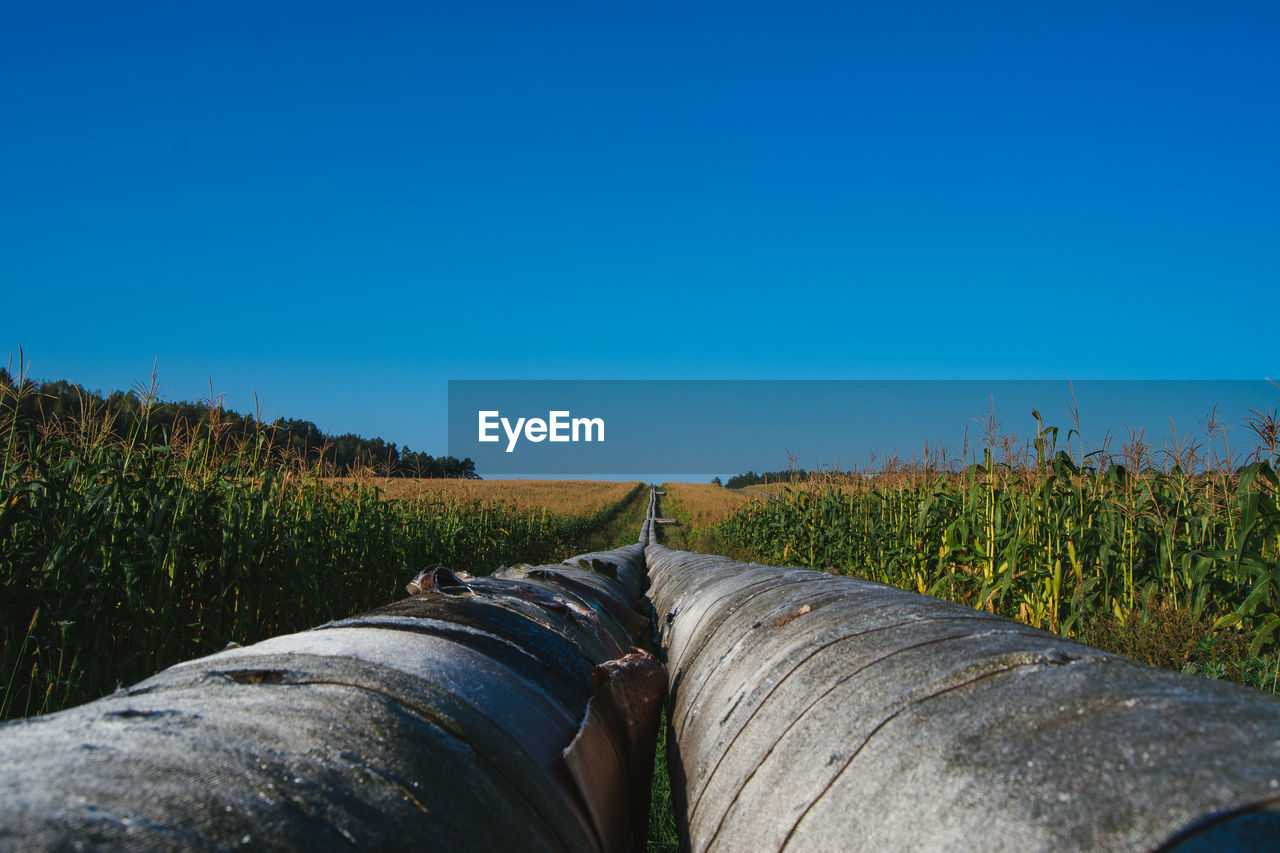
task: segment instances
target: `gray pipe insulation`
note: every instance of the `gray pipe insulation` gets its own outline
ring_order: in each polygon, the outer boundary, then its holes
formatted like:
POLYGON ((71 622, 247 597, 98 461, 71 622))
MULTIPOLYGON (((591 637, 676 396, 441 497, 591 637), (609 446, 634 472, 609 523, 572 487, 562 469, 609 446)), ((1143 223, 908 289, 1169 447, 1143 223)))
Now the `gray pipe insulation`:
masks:
POLYGON ((657 708, 666 689, 670 730, 668 757, 682 843, 691 850, 1197 850, 1280 849, 1280 700, 1257 691, 1155 669, 981 612, 866 581, 670 550, 656 543, 657 495, 653 494, 638 545, 576 558, 562 565, 504 569, 479 579, 437 568, 413 579, 411 597, 355 618, 181 664, 97 703, 0 727, 0 848, 279 849, 350 847, 385 849, 635 850, 643 844, 657 708), (668 671, 633 645, 648 628, 645 565, 668 671))
POLYGON ((1160 670, 991 615, 876 583, 804 569, 768 567, 650 545, 647 560, 668 672, 669 766, 684 845, 694 850, 957 850, 990 851, 1280 849, 1280 700, 1260 691, 1160 670))
POLYGON ((632 645, 650 623, 642 613, 645 578, 641 544, 554 565, 500 570, 487 578, 474 578, 439 568, 420 574, 410 585, 411 597, 357 617, 180 664, 112 696, 70 710, 0 726, 0 848, 7 850, 126 848, 133 850, 317 849, 566 850, 643 850, 657 719, 665 685, 661 663, 632 645))

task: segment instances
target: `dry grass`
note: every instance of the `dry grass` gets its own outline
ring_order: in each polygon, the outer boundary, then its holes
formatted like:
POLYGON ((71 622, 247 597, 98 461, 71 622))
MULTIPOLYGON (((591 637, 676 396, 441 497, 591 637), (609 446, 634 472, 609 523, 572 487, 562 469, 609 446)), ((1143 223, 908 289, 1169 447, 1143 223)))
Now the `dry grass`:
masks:
POLYGON ((620 482, 577 480, 539 480, 525 479, 491 480, 386 478, 358 477, 328 479, 330 483, 345 486, 358 479, 362 485, 376 487, 390 500, 421 498, 428 495, 442 496, 468 504, 502 503, 516 510, 542 509, 563 516, 587 516, 620 501, 636 486, 636 482, 620 482))
POLYGON ((797 480, 790 482, 779 482, 760 484, 744 487, 742 491, 752 496, 767 499, 774 496, 784 494, 788 488, 805 490, 817 487, 815 483, 808 480, 797 480))
POLYGON ((728 489, 713 484, 667 483, 662 486, 667 492, 661 506, 664 512, 678 519, 682 525, 692 528, 699 528, 709 526, 759 500, 769 496, 765 493, 751 494, 728 489))

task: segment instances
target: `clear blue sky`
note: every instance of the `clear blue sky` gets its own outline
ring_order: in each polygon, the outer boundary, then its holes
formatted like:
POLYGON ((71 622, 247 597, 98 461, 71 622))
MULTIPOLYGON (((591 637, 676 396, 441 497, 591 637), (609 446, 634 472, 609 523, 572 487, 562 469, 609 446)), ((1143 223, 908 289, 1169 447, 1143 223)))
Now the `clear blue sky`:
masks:
POLYGON ((232 407, 249 410, 256 390, 268 413, 309 418, 330 432, 354 431, 444 453, 447 378, 1255 378, 1280 374, 1276 324, 1280 268, 1280 10, 1276 2, 894 3, 477 3, 240 2, 9 4, 0 21, 0 349, 25 348, 38 378, 70 378, 97 389, 128 387, 158 365, 170 398, 200 397, 211 380, 232 407))

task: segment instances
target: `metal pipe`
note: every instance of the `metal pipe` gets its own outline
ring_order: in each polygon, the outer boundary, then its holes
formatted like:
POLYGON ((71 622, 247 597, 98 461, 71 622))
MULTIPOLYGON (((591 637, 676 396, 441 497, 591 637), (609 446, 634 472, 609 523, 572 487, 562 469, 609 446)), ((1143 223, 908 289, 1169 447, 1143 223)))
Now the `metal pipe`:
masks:
POLYGON ((883 585, 806 569, 769 567, 651 545, 645 552, 669 675, 669 763, 683 844, 693 850, 995 850, 1276 849, 1280 843, 1280 700, 1261 691, 1157 669, 982 612, 883 585))
POLYGON ((382 848, 589 851, 643 849, 656 724, 666 679, 659 661, 632 645, 649 623, 642 615, 644 578, 643 546, 639 544, 554 565, 506 569, 480 579, 438 568, 420 574, 410 585, 411 597, 360 616, 179 664, 117 694, 70 710, 0 726, 0 849, 128 848, 132 850, 382 848))

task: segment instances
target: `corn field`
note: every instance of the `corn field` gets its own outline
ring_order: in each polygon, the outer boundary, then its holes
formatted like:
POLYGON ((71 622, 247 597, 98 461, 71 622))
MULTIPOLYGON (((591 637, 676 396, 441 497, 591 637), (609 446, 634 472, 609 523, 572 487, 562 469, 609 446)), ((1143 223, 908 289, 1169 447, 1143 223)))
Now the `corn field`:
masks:
POLYGON ((217 424, 169 436, 143 426, 120 441, 101 422, 49 423, 21 430, 12 418, 0 426, 0 662, 0 719, 52 711, 94 698, 180 660, 310 626, 382 604, 401 595, 404 582, 420 569, 437 563, 479 574, 513 560, 553 560, 603 544, 592 537, 629 506, 643 512, 643 487, 635 483, 594 512, 568 516, 496 501, 466 502, 429 488, 402 500, 388 500, 379 489, 357 480, 336 486, 278 456, 265 434, 229 453, 216 438, 217 424))
POLYGON ((411 499, 421 497, 426 493, 433 493, 467 504, 501 503, 515 510, 546 510, 562 516, 590 516, 625 499, 635 488, 635 482, 575 480, 426 478, 353 476, 342 478, 327 478, 326 482, 339 486, 348 486, 353 482, 376 487, 389 499, 411 499))
POLYGON ((801 565, 856 575, 993 612, 1071 637, 1085 639, 1101 619, 1147 622, 1166 613, 1181 613, 1200 623, 1210 633, 1244 638, 1249 655, 1278 657, 1280 620, 1280 503, 1273 443, 1247 465, 1231 468, 1126 466, 1122 461, 1078 460, 1065 451, 1054 452, 1045 430, 1038 441, 1036 459, 1019 463, 994 462, 991 450, 963 472, 916 470, 831 478, 790 487, 773 500, 748 506, 716 526, 720 543, 768 564, 801 565))

